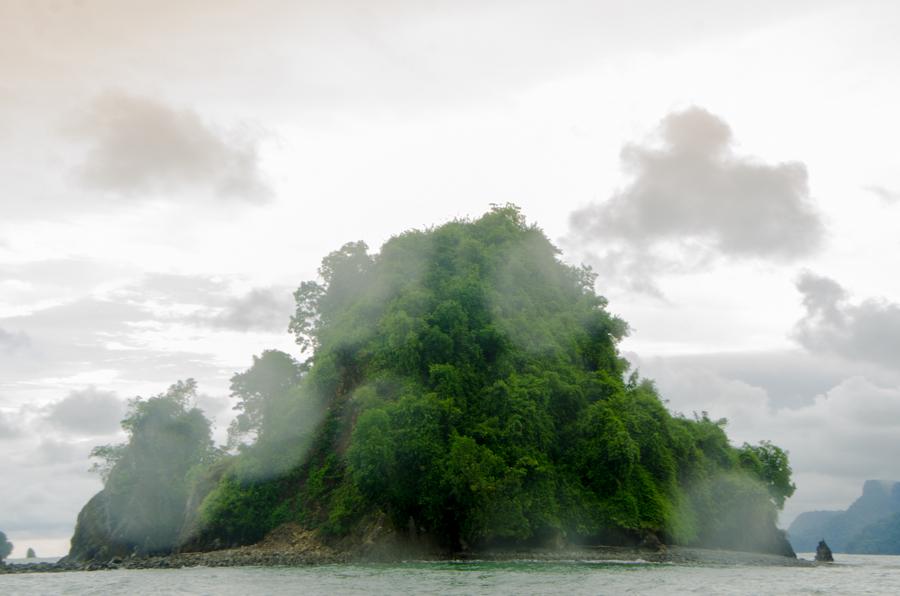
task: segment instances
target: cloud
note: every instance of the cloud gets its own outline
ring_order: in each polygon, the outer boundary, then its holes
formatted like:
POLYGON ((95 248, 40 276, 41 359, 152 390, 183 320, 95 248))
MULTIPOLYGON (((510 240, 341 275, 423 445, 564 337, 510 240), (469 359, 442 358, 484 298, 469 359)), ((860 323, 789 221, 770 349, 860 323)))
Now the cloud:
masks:
POLYGON ((43 442, 37 445, 14 444, 4 449, 4 457, 0 459, 0 477, 10 481, 0 483, 0 527, 8 533, 24 534, 33 532, 46 537, 68 539, 71 535, 78 512, 91 495, 101 488, 99 476, 88 472, 90 464, 87 456, 93 444, 77 441, 70 443, 43 442))
POLYGON ((214 314, 193 316, 194 321, 214 327, 240 331, 286 331, 293 308, 293 299, 290 291, 282 288, 254 288, 244 295, 230 300, 214 314))
POLYGON ((0 328, 0 352, 14 352, 29 345, 30 341, 27 335, 21 332, 13 333, 0 328))
POLYGON ((272 192, 263 179, 259 166, 259 134, 248 131, 226 132, 205 121, 194 110, 174 108, 154 99, 119 93, 108 93, 97 98, 70 128, 76 138, 86 141, 90 146, 84 162, 78 170, 78 177, 83 186, 91 190, 107 191, 121 197, 138 197, 182 191, 207 191, 219 198, 259 202, 271 198, 272 192))
POLYGON ((73 391, 60 401, 48 405, 45 409, 45 419, 54 426, 60 429, 77 434, 86 435, 104 435, 114 433, 118 430, 126 409, 125 403, 112 392, 99 390, 93 386, 79 391, 73 391))
POLYGON ((622 164, 632 180, 607 200, 578 210, 570 216, 570 243, 594 252, 594 261, 603 272, 613 270, 626 276, 633 290, 654 291, 653 278, 657 273, 694 271, 720 257, 788 262, 814 253, 823 243, 824 225, 809 195, 807 171, 803 163, 791 162, 771 165, 733 152, 733 134, 726 122, 702 108, 694 107, 667 115, 656 130, 661 143, 627 144, 621 151, 622 164))
POLYGON ((793 329, 793 337, 804 347, 814 353, 834 354, 851 361, 871 362, 891 369, 900 369, 900 305, 881 299, 868 299, 856 304, 850 303, 846 290, 832 279, 805 272, 798 280, 796 286, 803 296, 803 303, 806 313, 793 329))
POLYGON ((891 190, 879 185, 871 185, 864 187, 864 189, 875 195, 886 203, 895 203, 900 202, 900 191, 891 190))
POLYGON ((157 306, 165 306, 175 314, 170 315, 173 319, 193 325, 217 329, 244 332, 258 331, 285 332, 294 307, 292 288, 285 286, 253 287, 238 296, 228 282, 220 278, 198 275, 153 274, 144 276, 140 283, 125 289, 125 294, 134 301, 148 300, 157 306))
POLYGON ((87 385, 101 386, 131 393, 133 383, 169 383, 178 378, 194 376, 207 383, 210 378, 218 379, 227 373, 213 355, 193 338, 185 339, 180 320, 170 316, 157 316, 148 305, 131 303, 128 298, 107 295, 103 297, 85 297, 35 310, 18 316, 0 319, 3 328, 27 334, 28 346, 9 352, 0 351, 4 358, 0 367, 0 391, 7 392, 20 403, 29 403, 36 399, 45 402, 57 400, 71 390, 81 390, 87 385), (175 346, 175 338, 182 342, 175 346))
MULTIPOLYGON (((863 376, 855 375, 839 379, 823 390, 807 393, 802 400, 780 405, 765 387, 729 375, 715 368, 715 361, 679 358, 642 358, 629 354, 629 360, 640 367, 642 374, 654 379, 670 410, 686 413, 705 411, 714 419, 728 418, 728 436, 737 444, 767 439, 788 450, 798 489, 797 494, 788 502, 784 522, 803 511, 819 508, 843 508, 858 493, 863 481, 872 478, 900 478, 900 461, 883 455, 896 451, 896 437, 900 435, 900 389, 895 382, 883 384, 863 376)), ((811 388, 826 379, 810 370, 807 374, 818 378, 804 384, 811 388)), ((761 355, 763 360, 775 360, 780 354, 761 355)))
POLYGON ((851 362, 826 354, 813 354, 800 348, 787 350, 711 353, 702 353, 649 358, 642 358, 633 352, 625 352, 626 359, 641 367, 641 373, 653 378, 669 369, 700 371, 718 378, 739 382, 746 386, 762 389, 768 397, 773 408, 795 408, 809 404, 815 396, 823 393, 850 377, 863 376, 883 385, 900 384, 900 371, 893 372, 870 366, 864 363, 851 362))
POLYGON ((21 436, 22 432, 22 423, 13 416, 5 413, 0 409, 0 441, 3 441, 15 438, 21 436))

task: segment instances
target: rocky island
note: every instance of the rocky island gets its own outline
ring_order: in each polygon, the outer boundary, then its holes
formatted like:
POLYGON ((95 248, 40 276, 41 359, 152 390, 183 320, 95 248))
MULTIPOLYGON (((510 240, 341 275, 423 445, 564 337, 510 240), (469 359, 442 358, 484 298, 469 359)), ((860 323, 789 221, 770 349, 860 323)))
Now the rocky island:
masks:
POLYGON ((690 558, 691 546, 753 552, 793 561, 793 549, 775 524, 777 512, 794 490, 786 453, 770 442, 732 446, 725 432, 725 421, 668 412, 652 381, 640 377, 618 353, 617 343, 629 330, 595 291, 596 277, 589 268, 568 266, 540 229, 527 223, 516 206, 497 206, 482 217, 399 234, 372 255, 363 242, 348 243, 323 259, 318 279, 300 284, 290 328, 307 360, 270 349, 254 359, 251 369, 233 376, 231 387, 237 413, 227 446, 214 447, 207 418, 193 404, 197 389, 193 380, 179 382, 157 397, 135 399, 123 424, 128 442, 95 448, 105 487, 81 510, 69 554, 60 567, 220 564, 292 564, 422 555, 444 557, 528 552, 563 553, 579 549, 640 550, 646 556, 690 558))

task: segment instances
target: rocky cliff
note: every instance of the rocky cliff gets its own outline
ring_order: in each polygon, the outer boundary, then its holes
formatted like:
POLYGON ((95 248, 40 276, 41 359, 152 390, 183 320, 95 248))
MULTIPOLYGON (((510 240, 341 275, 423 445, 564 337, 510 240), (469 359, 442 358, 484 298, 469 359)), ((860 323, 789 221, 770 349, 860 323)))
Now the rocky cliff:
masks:
POLYGON ((882 554, 896 554, 900 548, 900 483, 892 481, 869 480, 864 483, 862 495, 844 511, 814 511, 804 513, 797 517, 788 530, 789 539, 797 551, 804 552, 814 551, 819 541, 824 539, 834 552, 882 554))

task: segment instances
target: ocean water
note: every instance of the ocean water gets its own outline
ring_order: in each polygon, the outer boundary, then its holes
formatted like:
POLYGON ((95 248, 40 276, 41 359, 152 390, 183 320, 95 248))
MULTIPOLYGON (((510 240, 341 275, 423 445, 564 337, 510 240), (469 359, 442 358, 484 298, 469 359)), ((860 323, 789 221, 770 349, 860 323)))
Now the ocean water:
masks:
POLYGON ((288 568, 259 567, 215 568, 192 568, 169 570, 127 570, 34 574, 0 575, 0 594, 84 594, 171 595, 326 594, 330 596, 346 594, 516 594, 563 594, 567 596, 612 594, 900 594, 900 557, 882 556, 838 555, 839 562, 833 565, 808 567, 729 566, 654 564, 639 561, 625 562, 581 561, 559 562, 416 562, 376 565, 334 565, 288 568))

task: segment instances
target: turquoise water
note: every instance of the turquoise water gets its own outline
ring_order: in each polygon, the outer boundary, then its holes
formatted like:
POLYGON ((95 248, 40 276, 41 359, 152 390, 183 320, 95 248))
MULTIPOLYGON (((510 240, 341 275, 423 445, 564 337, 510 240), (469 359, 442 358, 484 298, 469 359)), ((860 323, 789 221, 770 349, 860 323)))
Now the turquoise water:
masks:
POLYGON ((0 594, 157 594, 198 595, 299 594, 565 594, 569 596, 592 594, 900 594, 900 557, 839 555, 840 563, 829 566, 808 567, 688 566, 665 564, 575 561, 569 562, 436 562, 383 565, 335 565, 294 568, 195 568, 171 570, 125 570, 0 576, 0 594))

